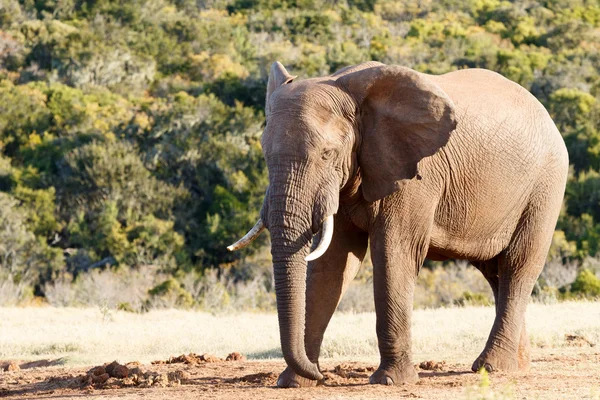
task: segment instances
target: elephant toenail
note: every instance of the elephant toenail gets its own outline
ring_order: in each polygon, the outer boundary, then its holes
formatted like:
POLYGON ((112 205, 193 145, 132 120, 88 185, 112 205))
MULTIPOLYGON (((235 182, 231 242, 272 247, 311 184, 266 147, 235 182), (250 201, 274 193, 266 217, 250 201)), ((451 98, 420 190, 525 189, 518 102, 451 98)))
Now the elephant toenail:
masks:
POLYGON ((389 377, 385 377, 385 384, 388 385, 392 385, 394 384, 393 380, 389 377))
POLYGON ((487 372, 493 372, 494 370, 493 366, 491 364, 487 363, 485 363, 484 368, 485 368, 487 372))

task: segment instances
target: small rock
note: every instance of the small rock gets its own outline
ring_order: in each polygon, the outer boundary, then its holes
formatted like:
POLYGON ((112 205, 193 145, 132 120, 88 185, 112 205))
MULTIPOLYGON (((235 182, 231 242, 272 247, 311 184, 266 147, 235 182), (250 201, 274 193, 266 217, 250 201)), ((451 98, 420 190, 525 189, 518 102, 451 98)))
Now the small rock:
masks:
POLYGON ((161 387, 165 387, 168 386, 169 382, 168 376, 166 374, 162 374, 155 378, 153 385, 161 387))
POLYGON ((124 365, 126 366, 130 369, 141 366, 141 363, 138 361, 131 361, 133 362, 129 362, 126 364, 124 365))
POLYGON ((200 356, 201 361, 203 361, 209 363, 213 363, 222 361, 221 359, 213 355, 209 354, 204 354, 200 356))
POLYGON ((114 368, 111 375, 112 377, 121 379, 126 378, 128 377, 129 373, 129 369, 123 365, 119 365, 114 368))
POLYGON ((129 369, 125 366, 120 364, 116 361, 114 361, 104 367, 106 371, 111 377, 116 378, 122 379, 127 377, 129 373, 129 369))
POLYGON ((246 357, 241 354, 242 353, 236 352, 232 352, 226 357, 226 361, 242 361, 246 360, 246 357))
POLYGON ((191 379, 191 375, 186 371, 182 370, 176 370, 178 371, 170 372, 168 375, 168 380, 171 382, 183 382, 191 379))
POLYGON ((446 366, 446 362, 444 361, 438 362, 431 360, 428 361, 420 362, 419 367, 420 369, 425 370, 435 371, 439 371, 443 370, 446 366))
POLYGON ((119 379, 112 377, 105 382, 104 387, 105 388, 119 388, 121 385, 121 383, 119 379))
POLYGON ((157 375, 156 373, 151 372, 147 372, 143 374, 144 378, 147 379, 152 379, 150 378, 154 379, 157 375))
POLYGON ((347 372, 348 366, 340 364, 340 365, 335 366, 334 370, 333 371, 335 374, 343 378, 346 378, 347 376, 347 372))
POLYGON ((112 375, 112 371, 116 366, 120 365, 117 361, 113 361, 113 362, 104 365, 104 368, 107 374, 112 375))
POLYGON ((129 378, 122 379, 121 384, 121 386, 126 387, 134 386, 136 385, 136 381, 131 377, 127 377, 129 378))
POLYGON ((565 340, 569 346, 580 347, 595 347, 595 344, 586 338, 582 336, 578 335, 565 334, 565 340))
POLYGON ((20 370, 20 366, 15 362, 14 361, 10 361, 4 368, 4 371, 16 371, 20 370))
POLYGON ((92 380, 94 384, 100 385, 106 383, 109 379, 110 378, 109 374, 105 373, 104 374, 98 375, 92 375, 92 380))
POLYGON ((89 374, 99 376, 97 375, 102 375, 106 373, 106 371, 104 367, 102 366, 98 366, 89 370, 88 373, 89 374))
POLYGON ((152 385, 159 379, 159 375, 154 373, 147 373, 145 376, 146 379, 146 383, 150 384, 148 385, 152 385))

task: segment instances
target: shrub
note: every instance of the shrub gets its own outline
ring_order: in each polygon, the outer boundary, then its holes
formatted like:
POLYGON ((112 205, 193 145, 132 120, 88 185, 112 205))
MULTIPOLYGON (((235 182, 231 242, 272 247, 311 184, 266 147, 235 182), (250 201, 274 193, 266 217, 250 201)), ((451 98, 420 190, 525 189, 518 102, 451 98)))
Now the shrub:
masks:
POLYGON ((50 283, 46 283, 44 287, 45 298, 50 305, 57 306, 73 306, 118 308, 126 304, 128 308, 137 312, 143 311, 149 296, 148 292, 161 281, 167 279, 155 267, 146 266, 137 268, 116 268, 96 269, 85 272, 80 272, 74 281, 70 275, 66 274, 50 283))
POLYGON ((574 282, 570 286, 570 292, 578 296, 586 297, 595 298, 600 296, 600 280, 593 272, 588 269, 584 269, 579 272, 574 282))
POLYGON ((24 281, 16 282, 11 277, 2 277, 0 280, 0 306, 4 307, 9 306, 14 306, 22 304, 33 299, 33 287, 25 282, 24 281))
POLYGON ((189 292, 185 290, 179 282, 174 278, 170 278, 148 291, 149 297, 147 304, 147 308, 189 308, 194 304, 194 300, 189 292))
MULTIPOLYGON (((437 262, 433 268, 424 268, 420 271, 415 288, 414 308, 427 308, 457 305, 493 305, 493 296, 489 285, 480 272, 466 262, 452 262, 445 265, 437 262)), ((372 277, 372 267, 370 259, 366 259, 358 279, 351 283, 337 309, 345 312, 374 312, 374 299, 372 277)))
POLYGON ((18 284, 22 282, 29 282, 34 285, 44 278, 51 278, 54 270, 62 266, 62 254, 49 248, 46 243, 38 239, 32 231, 28 229, 26 211, 12 195, 0 191, 0 274, 8 277, 18 284))
POLYGON ((415 290, 415 307, 424 308, 433 307, 448 306, 456 304, 463 304, 473 301, 479 304, 485 303, 485 298, 487 298, 487 304, 491 304, 493 300, 493 296, 488 283, 480 272, 466 262, 460 261, 451 263, 447 265, 436 265, 432 269, 424 268, 420 271, 415 290))
MULTIPOLYGON (((78 303, 66 294, 91 280, 111 280, 110 276, 154 265, 152 273, 161 275, 136 299, 149 300, 147 290, 172 277, 199 293, 191 292, 195 306, 220 312, 238 307, 273 308, 273 291, 268 272, 249 273, 246 257, 263 250, 266 234, 244 251, 233 253, 225 249, 256 222, 268 181, 260 144, 264 112, 264 99, 270 64, 277 59, 301 78, 324 75, 349 64, 372 60, 402 65, 422 72, 439 74, 466 67, 491 69, 525 86, 544 104, 565 139, 572 166, 565 202, 547 266, 534 295, 551 299, 556 288, 568 285, 587 258, 600 253, 600 104, 599 11, 594 2, 499 0, 444 1, 422 0, 163 0, 149 1, 1 0, 0 5, 0 191, 6 195, 0 199, 0 267, 16 285, 34 286, 39 295, 47 283, 57 279, 53 302, 78 303), (119 269, 94 276, 89 270, 107 263, 119 269)), ((471 267, 437 267, 421 271, 414 300, 420 308, 491 299, 486 281, 471 267)), ((364 276, 351 286, 339 309, 370 310, 370 280, 364 276)))
POLYGON ((470 291, 465 291, 461 297, 455 301, 457 305, 466 306, 489 306, 493 304, 490 298, 487 294, 481 293, 474 293, 470 291))
POLYGON ((538 280, 538 284, 543 288, 549 287, 550 288, 559 288, 568 284, 574 281, 577 275, 577 271, 579 263, 572 261, 563 262, 561 259, 552 259, 547 261, 541 274, 538 280))
POLYGON ((339 304, 337 310, 344 312, 360 313, 367 312, 374 312, 374 295, 372 282, 364 282, 356 281, 351 283, 339 304))

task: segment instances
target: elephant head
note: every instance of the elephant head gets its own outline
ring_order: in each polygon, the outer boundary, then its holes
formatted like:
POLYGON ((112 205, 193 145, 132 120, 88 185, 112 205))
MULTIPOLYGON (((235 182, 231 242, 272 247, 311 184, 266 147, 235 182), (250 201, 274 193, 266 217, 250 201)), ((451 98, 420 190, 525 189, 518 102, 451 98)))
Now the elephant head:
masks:
POLYGON ((400 189, 404 183, 417 175, 417 163, 423 158, 433 154, 448 141, 450 133, 455 127, 454 105, 444 91, 425 75, 403 67, 369 63, 346 68, 328 77, 297 81, 277 62, 271 66, 266 97, 266 126, 261 140, 269 174, 269 185, 261 212, 261 219, 247 235, 228 249, 235 250, 248 244, 267 227, 271 234, 275 284, 282 351, 287 364, 301 376, 312 379, 322 379, 317 366, 308 359, 304 345, 306 263, 324 254, 333 234, 333 216, 338 211, 341 189, 358 178, 365 202, 374 202, 400 189), (309 255, 312 236, 322 229, 321 241, 315 250, 309 255))

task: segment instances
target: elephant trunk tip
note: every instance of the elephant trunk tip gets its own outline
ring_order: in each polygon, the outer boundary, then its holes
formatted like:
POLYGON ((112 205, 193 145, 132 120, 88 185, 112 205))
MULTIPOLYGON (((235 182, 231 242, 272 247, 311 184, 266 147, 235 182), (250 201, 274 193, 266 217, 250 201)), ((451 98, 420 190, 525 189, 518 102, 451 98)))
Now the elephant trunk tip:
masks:
POLYGON ((305 356, 304 360, 297 360, 292 357, 288 357, 284 356, 286 362, 292 369, 295 372, 299 375, 305 378, 313 380, 322 380, 323 376, 320 372, 316 364, 310 362, 305 356))

